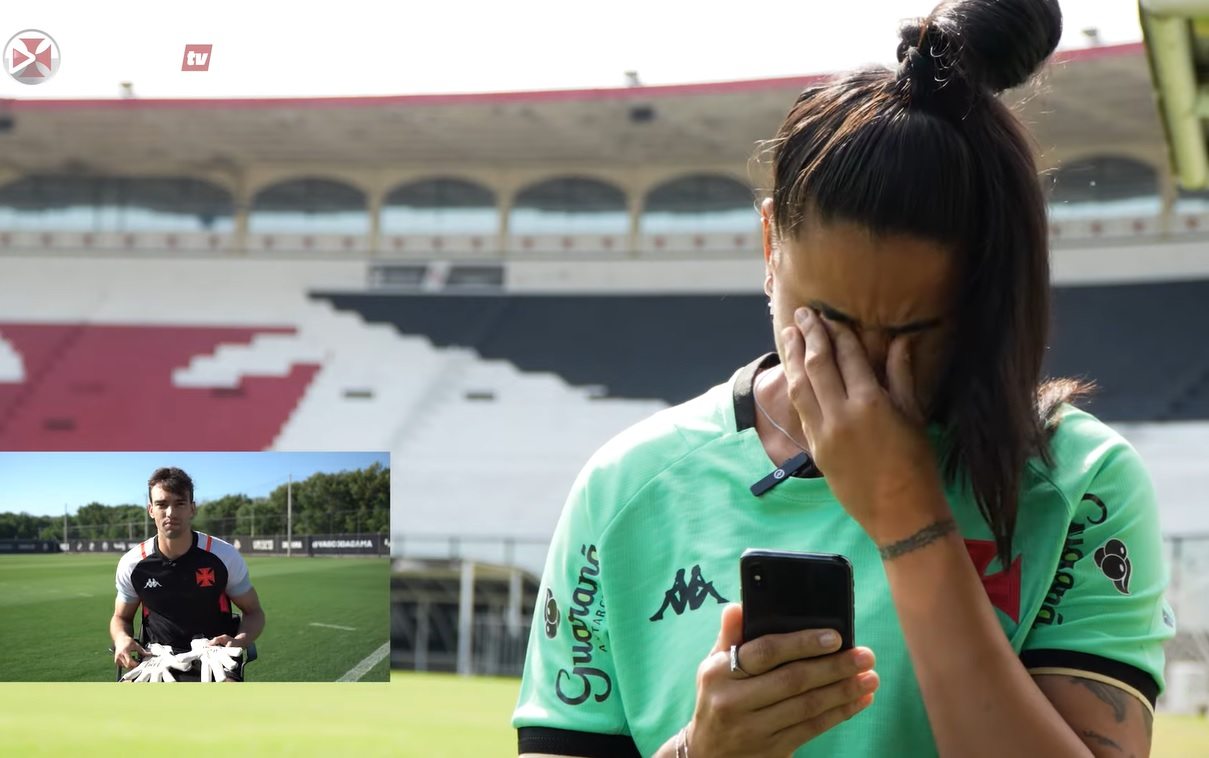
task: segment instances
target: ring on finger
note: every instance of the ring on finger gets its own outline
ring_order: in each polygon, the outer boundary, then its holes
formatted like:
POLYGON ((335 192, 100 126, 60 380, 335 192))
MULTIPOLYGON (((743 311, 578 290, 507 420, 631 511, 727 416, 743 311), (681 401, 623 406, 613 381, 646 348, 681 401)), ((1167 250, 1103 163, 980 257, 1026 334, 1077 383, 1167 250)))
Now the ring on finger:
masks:
POLYGON ((750 677, 754 675, 742 668, 739 659, 739 645, 731 645, 729 650, 730 660, 730 671, 734 673, 738 672, 750 677))

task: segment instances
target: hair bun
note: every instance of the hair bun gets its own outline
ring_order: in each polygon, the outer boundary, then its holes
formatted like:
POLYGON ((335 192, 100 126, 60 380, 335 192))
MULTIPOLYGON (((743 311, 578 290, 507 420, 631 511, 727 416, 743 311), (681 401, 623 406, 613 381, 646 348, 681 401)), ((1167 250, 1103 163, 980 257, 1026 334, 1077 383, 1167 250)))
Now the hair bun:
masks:
POLYGON ((995 93, 1025 83, 1057 47, 1062 31, 1062 16, 1057 0, 947 0, 936 7, 928 17, 905 25, 900 29, 901 42, 898 49, 898 60, 903 61, 909 47, 918 47, 934 56, 948 58, 970 84, 983 86, 995 93))

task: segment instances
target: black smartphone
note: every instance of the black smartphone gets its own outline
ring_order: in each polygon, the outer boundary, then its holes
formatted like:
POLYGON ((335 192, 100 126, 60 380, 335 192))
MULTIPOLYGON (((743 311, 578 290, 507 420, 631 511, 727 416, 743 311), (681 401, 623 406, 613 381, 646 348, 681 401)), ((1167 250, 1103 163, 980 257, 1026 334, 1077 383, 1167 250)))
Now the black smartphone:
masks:
POLYGON ((812 553, 748 549, 740 557, 743 616, 743 637, 746 642, 766 634, 795 632, 805 629, 836 629, 841 637, 841 649, 851 649, 854 644, 853 616, 854 612, 853 578, 851 564, 844 556, 836 554, 812 553))

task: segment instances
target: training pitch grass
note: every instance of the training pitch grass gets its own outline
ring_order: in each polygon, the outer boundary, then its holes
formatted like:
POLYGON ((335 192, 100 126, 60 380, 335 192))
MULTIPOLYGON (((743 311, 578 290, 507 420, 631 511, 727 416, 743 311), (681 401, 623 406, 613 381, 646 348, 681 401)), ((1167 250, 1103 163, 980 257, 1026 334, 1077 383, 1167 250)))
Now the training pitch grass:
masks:
MULTIPOLYGON (((0 734, 4 734, 4 752, 10 755, 56 755, 127 756, 139 746, 171 745, 173 754, 210 756, 231 751, 252 755, 325 756, 329 755, 457 757, 466 756, 516 756, 515 734, 509 724, 519 680, 392 672, 390 683, 350 684, 251 683, 223 690, 225 697, 168 699, 155 687, 128 687, 109 684, 0 684, 0 734)), ((1209 719, 1160 715, 1155 725, 1154 758, 1203 758, 1209 754, 1209 719)))
MULTIPOLYGON (((266 613, 266 629, 257 641, 258 659, 245 670, 249 682, 334 682, 387 642, 389 619, 389 561, 383 558, 247 557, 249 571, 266 613)), ((48 681, 113 682, 115 673, 107 628, 115 600, 114 575, 119 553, 0 556, 0 673, 0 681, 48 681)), ((361 681, 387 682, 389 661, 386 656, 361 677, 361 681)))

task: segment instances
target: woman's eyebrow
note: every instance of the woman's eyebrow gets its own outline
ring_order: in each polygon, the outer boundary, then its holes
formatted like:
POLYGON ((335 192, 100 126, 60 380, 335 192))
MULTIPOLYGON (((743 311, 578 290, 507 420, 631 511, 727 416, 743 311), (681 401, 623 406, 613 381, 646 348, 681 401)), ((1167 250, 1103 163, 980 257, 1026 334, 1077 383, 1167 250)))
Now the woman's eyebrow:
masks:
POLYGON ((927 319, 908 323, 900 326, 890 327, 886 328, 886 330, 895 334, 903 334, 920 332, 940 327, 943 322, 942 318, 936 316, 935 318, 927 319))
MULTIPOLYGON (((862 327, 861 321, 852 316, 847 314, 820 300, 811 300, 806 304, 811 308, 817 311, 830 320, 836 321, 854 327, 862 327)), ((942 318, 935 317, 911 322, 905 324, 879 328, 885 331, 897 334, 913 333, 939 327, 942 323, 942 318)))

